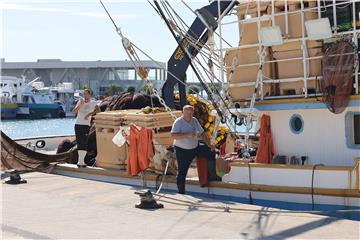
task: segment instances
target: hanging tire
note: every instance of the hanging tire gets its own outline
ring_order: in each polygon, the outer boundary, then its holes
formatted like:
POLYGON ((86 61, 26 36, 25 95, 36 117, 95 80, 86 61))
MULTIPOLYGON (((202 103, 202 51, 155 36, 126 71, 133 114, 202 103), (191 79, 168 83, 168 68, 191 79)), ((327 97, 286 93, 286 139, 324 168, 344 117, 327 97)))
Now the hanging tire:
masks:
POLYGON ((65 118, 66 116, 66 114, 62 107, 60 107, 58 113, 58 118, 65 118))

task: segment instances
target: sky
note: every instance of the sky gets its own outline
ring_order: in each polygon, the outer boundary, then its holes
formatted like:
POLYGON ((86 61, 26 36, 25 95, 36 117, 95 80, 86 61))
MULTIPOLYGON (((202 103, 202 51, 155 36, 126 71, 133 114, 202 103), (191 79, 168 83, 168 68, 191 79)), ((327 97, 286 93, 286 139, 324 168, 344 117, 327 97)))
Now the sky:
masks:
MULTIPOLYGON (((67 61, 124 60, 128 58, 121 44, 121 40, 98 0, 71 1, 67 0, 35 0, 20 1, 14 0, 1 0, 0 5, 1 23, 1 48, 0 57, 9 62, 28 61, 35 61, 39 59, 60 59, 67 61)), ((157 14, 147 1, 102 0, 124 35, 153 58, 158 61, 167 62, 177 45, 162 19, 157 14)), ((196 16, 180 1, 170 1, 179 15, 190 25, 196 16)), ((227 40, 235 47, 238 41, 238 29, 235 25, 223 26, 223 32, 228 34, 227 40)), ((208 4, 210 2, 202 0, 192 1, 186 1, 193 10, 208 4)), ((227 21, 234 20, 234 17, 229 17, 227 21)), ((145 56, 141 56, 142 59, 148 60, 145 56)))

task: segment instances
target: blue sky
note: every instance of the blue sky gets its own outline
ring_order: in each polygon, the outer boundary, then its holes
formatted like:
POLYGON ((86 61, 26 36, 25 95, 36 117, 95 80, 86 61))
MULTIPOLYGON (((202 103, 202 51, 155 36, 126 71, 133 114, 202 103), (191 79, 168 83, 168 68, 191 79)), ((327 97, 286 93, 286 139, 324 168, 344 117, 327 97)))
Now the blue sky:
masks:
MULTIPOLYGON (((70 61, 95 60, 123 60, 127 58, 122 46, 120 38, 116 33, 112 24, 97 0, 77 1, 34 0, 22 1, 4 1, 0 2, 1 20, 1 38, 2 46, 1 57, 8 61, 35 61, 39 59, 50 59, 57 58, 70 61)), ((166 26, 147 1, 118 1, 102 0, 118 25, 129 39, 157 60, 166 62, 176 47, 176 43, 166 26)), ((172 5, 183 18, 190 24, 196 16, 179 1, 171 1, 172 5)), ((237 45, 238 37, 237 26, 233 24, 230 29, 223 30, 232 36, 228 39, 233 45, 237 45)), ((194 10, 209 3, 208 1, 186 1, 194 10)), ((235 19, 229 16, 229 21, 235 19)))

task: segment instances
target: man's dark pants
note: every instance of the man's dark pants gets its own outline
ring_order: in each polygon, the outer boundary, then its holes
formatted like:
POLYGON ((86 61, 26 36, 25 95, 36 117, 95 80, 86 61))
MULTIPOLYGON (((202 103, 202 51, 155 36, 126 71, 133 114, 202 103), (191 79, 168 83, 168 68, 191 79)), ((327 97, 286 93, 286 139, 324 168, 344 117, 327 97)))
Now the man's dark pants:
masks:
POLYGON ((220 179, 216 176, 215 161, 215 152, 210 149, 207 145, 203 145, 199 144, 197 148, 191 149, 185 149, 175 146, 176 160, 177 158, 178 167, 177 184, 179 192, 180 193, 185 193, 185 182, 187 173, 189 168, 192 161, 195 157, 203 157, 207 159, 208 161, 209 169, 208 167, 209 173, 209 180, 216 180, 220 179))
POLYGON ((77 149, 87 151, 88 137, 89 132, 90 128, 91 127, 87 125, 83 125, 75 124, 75 133, 77 145, 77 149))

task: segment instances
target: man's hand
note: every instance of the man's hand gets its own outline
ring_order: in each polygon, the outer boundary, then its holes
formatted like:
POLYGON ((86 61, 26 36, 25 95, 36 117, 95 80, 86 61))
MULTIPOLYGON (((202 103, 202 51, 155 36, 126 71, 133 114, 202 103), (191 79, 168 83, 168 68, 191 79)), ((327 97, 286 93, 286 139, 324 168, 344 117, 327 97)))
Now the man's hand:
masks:
POLYGON ((84 98, 83 100, 82 98, 78 100, 75 107, 74 107, 72 111, 73 113, 77 114, 81 106, 85 104, 84 98))
POLYGON ((200 140, 201 140, 208 146, 212 149, 214 148, 215 150, 215 146, 213 147, 212 148, 213 144, 211 144, 211 141, 207 133, 205 132, 203 132, 200 136, 200 140))

